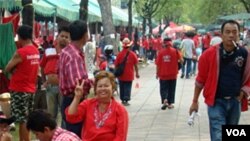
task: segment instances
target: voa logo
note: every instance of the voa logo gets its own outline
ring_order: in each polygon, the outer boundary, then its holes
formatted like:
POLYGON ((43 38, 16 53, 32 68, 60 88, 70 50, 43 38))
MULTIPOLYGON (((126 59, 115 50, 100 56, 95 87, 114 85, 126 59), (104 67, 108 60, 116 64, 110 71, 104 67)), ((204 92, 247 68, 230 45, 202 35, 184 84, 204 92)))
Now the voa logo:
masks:
POLYGON ((226 129, 227 135, 230 136, 246 136, 246 133, 244 129, 226 129))

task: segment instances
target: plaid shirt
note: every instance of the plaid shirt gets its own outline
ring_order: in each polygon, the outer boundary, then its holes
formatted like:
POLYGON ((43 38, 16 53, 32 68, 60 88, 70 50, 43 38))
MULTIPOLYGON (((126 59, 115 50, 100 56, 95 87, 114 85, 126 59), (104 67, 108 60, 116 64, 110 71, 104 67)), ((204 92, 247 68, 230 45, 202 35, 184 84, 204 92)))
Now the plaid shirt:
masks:
POLYGON ((88 93, 91 86, 92 85, 90 85, 92 81, 89 80, 88 77, 85 65, 84 55, 82 51, 76 47, 71 44, 68 45, 68 46, 64 48, 60 54, 59 61, 59 85, 61 94, 62 94, 65 96, 69 95, 73 93, 76 85, 76 81, 84 79, 85 81, 84 86, 84 90, 85 94, 88 93))
POLYGON ((81 140, 77 135, 72 132, 65 130, 59 127, 57 127, 54 133, 51 141, 81 141, 81 140))

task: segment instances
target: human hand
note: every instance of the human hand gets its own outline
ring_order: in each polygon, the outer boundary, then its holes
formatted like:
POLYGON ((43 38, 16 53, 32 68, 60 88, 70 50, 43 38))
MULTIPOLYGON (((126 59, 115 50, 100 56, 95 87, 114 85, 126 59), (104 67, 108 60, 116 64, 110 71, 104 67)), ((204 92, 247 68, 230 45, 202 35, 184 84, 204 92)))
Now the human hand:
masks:
POLYGON ((190 107, 189 112, 190 116, 193 112, 193 111, 198 112, 198 108, 199 108, 198 102, 193 102, 190 107))
POLYGON ((77 80, 76 85, 74 92, 75 92, 75 97, 79 98, 80 100, 83 96, 83 86, 85 81, 83 79, 81 83, 80 84, 80 80, 77 80))
POLYGON ((136 73, 136 78, 140 78, 140 77, 138 73, 136 73))
POLYGON ((47 88, 48 84, 48 82, 46 80, 42 85, 43 88, 47 88))
POLYGON ((240 103, 242 99, 245 95, 245 94, 242 90, 239 95, 238 97, 237 95, 237 99, 240 103))

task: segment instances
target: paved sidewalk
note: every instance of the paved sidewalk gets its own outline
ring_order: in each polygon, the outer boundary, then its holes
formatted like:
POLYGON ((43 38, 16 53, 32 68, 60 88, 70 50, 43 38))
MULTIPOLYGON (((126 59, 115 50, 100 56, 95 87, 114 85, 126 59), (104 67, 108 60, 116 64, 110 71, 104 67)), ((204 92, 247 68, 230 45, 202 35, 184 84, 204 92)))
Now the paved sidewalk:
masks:
MULTIPOLYGON (((151 64, 146 67, 141 69, 140 74, 141 78, 138 80, 140 88, 135 88, 135 84, 137 80, 134 81, 132 91, 132 99, 130 102, 131 105, 126 107, 129 113, 130 122, 129 123, 128 141, 209 141, 209 131, 208 124, 207 111, 206 106, 203 101, 203 96, 201 95, 199 100, 200 104, 199 113, 200 117, 196 118, 194 126, 190 127, 187 122, 189 115, 188 113, 189 107, 192 101, 194 85, 194 77, 191 77, 191 79, 181 79, 178 77, 176 90, 175 105, 174 109, 161 110, 161 104, 159 90, 159 83, 155 76, 155 64, 151 64)), ((242 113, 240 124, 250 124, 250 111, 242 113)))

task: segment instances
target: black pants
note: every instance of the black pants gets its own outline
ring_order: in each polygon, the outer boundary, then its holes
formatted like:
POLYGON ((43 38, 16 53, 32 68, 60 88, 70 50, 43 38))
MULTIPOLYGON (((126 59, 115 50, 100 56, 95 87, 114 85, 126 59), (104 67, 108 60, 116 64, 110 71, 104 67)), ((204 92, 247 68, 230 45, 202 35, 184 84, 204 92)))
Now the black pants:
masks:
POLYGON ((175 95, 176 83, 176 79, 172 80, 159 80, 160 84, 160 89, 161 101, 163 105, 165 99, 167 99, 168 103, 169 104, 173 104, 175 101, 175 95))
POLYGON ((132 85, 132 81, 121 81, 119 80, 120 95, 121 102, 122 101, 129 101, 131 98, 131 93, 132 85))
POLYGON ((66 121, 65 110, 71 103, 73 101, 73 97, 63 96, 61 111, 62 118, 65 122, 66 130, 68 130, 74 133, 80 137, 81 139, 81 131, 83 124, 83 122, 78 123, 74 124, 70 124, 70 123, 66 121))

